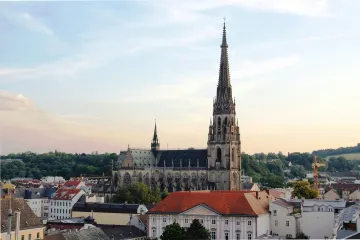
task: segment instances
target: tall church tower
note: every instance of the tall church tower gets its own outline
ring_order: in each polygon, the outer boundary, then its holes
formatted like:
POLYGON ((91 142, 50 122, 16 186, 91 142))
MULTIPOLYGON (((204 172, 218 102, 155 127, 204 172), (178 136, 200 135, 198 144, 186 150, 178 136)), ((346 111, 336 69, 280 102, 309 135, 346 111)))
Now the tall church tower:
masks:
POLYGON ((213 103, 213 118, 210 122, 208 138, 208 167, 212 175, 221 176, 216 178, 216 189, 233 190, 241 190, 241 145, 238 121, 235 122, 236 115, 235 106, 235 99, 232 98, 232 89, 230 81, 228 54, 228 46, 226 36, 226 27, 224 21, 221 49, 221 54, 219 74, 216 97, 213 103), (223 175, 219 175, 219 171, 225 174, 223 175))

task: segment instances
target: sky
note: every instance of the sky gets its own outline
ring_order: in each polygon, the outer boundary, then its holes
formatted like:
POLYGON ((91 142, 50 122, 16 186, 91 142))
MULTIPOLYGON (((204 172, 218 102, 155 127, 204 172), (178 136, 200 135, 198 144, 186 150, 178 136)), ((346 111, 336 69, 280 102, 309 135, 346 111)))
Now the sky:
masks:
POLYGON ((317 149, 353 146, 360 142, 360 67, 360 32, 358 26, 360 19, 360 0, 244 0, 156 1, 65 1, 61 2, 45 1, 36 2, 24 1, 0 2, 0 152, 4 154, 27 151, 40 152, 57 151, 72 152, 118 152, 128 147, 149 149, 156 118, 161 149, 206 148, 209 122, 212 115, 212 101, 215 96, 218 76, 223 18, 226 19, 231 81, 241 133, 242 151, 247 153, 264 152, 310 152, 317 149))

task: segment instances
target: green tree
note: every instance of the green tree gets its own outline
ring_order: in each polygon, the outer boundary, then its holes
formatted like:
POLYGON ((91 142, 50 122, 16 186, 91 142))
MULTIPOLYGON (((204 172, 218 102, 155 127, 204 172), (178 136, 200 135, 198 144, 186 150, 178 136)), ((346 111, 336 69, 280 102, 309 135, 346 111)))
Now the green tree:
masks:
POLYGON ((120 187, 117 191, 113 198, 113 202, 122 203, 126 202, 129 203, 148 204, 157 203, 161 201, 161 194, 159 188, 155 188, 154 190, 150 190, 148 186, 146 184, 142 183, 136 183, 135 185, 120 187))
POLYGON ((306 177, 306 171, 304 167, 300 165, 292 165, 290 171, 290 172, 293 177, 304 178, 306 177))
POLYGON ((310 183, 307 181, 297 181, 294 186, 293 195, 293 197, 295 197, 309 199, 313 199, 318 197, 318 191, 310 187, 310 183))
POLYGON ((200 223, 198 219, 194 219, 187 230, 185 235, 185 239, 192 240, 210 240, 210 238, 211 236, 209 231, 200 223))
POLYGON ((171 224, 166 226, 165 229, 163 233, 160 237, 161 240, 183 240, 185 237, 185 233, 186 233, 185 229, 181 227, 178 223, 175 222, 171 224))
POLYGON ((296 239, 309 239, 309 237, 303 233, 301 232, 302 233, 298 233, 295 238, 296 239))

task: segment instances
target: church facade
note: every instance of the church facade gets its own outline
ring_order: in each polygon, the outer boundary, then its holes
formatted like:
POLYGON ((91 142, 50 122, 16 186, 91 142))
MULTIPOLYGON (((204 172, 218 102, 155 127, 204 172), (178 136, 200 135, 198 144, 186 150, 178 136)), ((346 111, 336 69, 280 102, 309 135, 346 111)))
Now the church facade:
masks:
POLYGON ((150 149, 131 149, 130 147, 125 151, 121 151, 113 173, 113 186, 116 188, 120 186, 127 186, 139 182, 143 182, 151 188, 159 187, 162 190, 166 189, 170 192, 176 191, 197 190, 241 190, 241 145, 239 127, 236 119, 235 100, 232 96, 232 90, 230 78, 228 55, 228 47, 226 35, 226 27, 224 22, 221 49, 221 54, 219 74, 216 97, 213 102, 213 116, 208 129, 207 149, 171 150, 161 150, 158 136, 156 122, 153 137, 150 149))

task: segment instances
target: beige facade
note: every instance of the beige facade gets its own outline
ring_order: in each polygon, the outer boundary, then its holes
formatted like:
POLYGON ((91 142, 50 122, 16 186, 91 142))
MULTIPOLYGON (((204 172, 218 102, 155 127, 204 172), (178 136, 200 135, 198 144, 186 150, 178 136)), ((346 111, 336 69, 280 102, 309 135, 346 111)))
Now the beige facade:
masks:
POLYGON ((117 213, 113 213, 95 212, 80 212, 74 211, 72 212, 72 216, 73 218, 80 217, 87 217, 90 215, 94 218, 97 224, 106 224, 123 225, 127 225, 130 221, 131 216, 140 215, 140 214, 117 213))
MULTIPOLYGON (((38 228, 30 229, 20 230, 18 234, 19 237, 17 239, 20 240, 22 239, 27 240, 37 240, 44 239, 44 231, 45 227, 41 227, 43 228, 38 228)), ((5 240, 9 239, 7 237, 7 233, 5 232, 6 233, 1 233, 1 239, 5 240)), ((11 234, 11 240, 16 240, 16 234, 15 231, 12 231, 11 234)))

